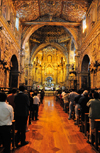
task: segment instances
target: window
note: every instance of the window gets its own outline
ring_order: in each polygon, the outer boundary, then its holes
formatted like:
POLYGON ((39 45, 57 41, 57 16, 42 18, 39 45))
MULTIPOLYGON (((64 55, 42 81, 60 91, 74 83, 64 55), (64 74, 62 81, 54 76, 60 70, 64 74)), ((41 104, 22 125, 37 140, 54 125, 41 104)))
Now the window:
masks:
POLYGON ((83 29, 83 33, 84 33, 87 27, 86 24, 86 19, 87 18, 83 19, 82 24, 83 29))
POLYGON ((15 26, 17 28, 17 32, 19 29, 19 19, 20 18, 16 17, 16 21, 15 26))

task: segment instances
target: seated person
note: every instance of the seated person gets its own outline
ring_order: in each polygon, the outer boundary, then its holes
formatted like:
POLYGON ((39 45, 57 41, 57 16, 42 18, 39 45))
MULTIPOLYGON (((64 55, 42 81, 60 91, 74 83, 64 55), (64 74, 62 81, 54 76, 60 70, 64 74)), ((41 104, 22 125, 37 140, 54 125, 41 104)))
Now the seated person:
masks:
POLYGON ((90 142, 91 140, 91 130, 94 129, 94 119, 100 119, 100 106, 99 93, 98 92, 94 92, 94 99, 90 99, 87 104, 87 105, 89 108, 89 116, 90 130, 90 142))
POLYGON ((14 114, 13 111, 13 107, 7 103, 7 95, 4 93, 0 93, 0 134, 3 144, 4 149, 4 153, 10 153, 10 146, 11 138, 10 134, 11 130, 12 121, 14 117, 13 114, 14 114))

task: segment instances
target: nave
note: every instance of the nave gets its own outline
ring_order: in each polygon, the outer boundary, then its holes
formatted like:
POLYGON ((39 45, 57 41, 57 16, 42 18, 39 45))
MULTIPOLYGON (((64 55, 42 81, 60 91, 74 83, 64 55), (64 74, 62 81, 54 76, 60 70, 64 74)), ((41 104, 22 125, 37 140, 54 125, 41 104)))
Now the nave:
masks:
POLYGON ((73 120, 68 120, 68 114, 64 112, 62 107, 60 106, 58 102, 55 101, 53 96, 51 97, 45 97, 43 102, 44 103, 40 105, 39 110, 39 117, 38 115, 39 120, 35 121, 34 122, 33 120, 31 125, 29 125, 30 132, 26 132, 26 140, 29 141, 29 144, 25 146, 15 149, 14 153, 56 153, 96 153, 96 152, 92 146, 86 142, 85 136, 80 132, 78 126, 74 125, 74 124, 73 120))

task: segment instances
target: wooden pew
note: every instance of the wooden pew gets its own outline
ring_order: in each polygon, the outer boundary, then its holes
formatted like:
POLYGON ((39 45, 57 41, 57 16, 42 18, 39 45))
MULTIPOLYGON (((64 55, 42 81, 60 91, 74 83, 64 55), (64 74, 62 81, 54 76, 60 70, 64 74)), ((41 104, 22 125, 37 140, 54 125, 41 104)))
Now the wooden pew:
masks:
POLYGON ((78 120, 77 118, 78 127, 80 127, 80 132, 81 130, 81 112, 79 107, 78 110, 78 120))
POLYGON ((69 103, 67 103, 66 106, 65 112, 68 113, 69 113, 69 103))
POLYGON ((73 105, 73 106, 72 114, 71 114, 73 121, 75 118, 75 105, 73 105))
POLYGON ((98 149, 99 144, 100 146, 100 119, 95 119, 94 122, 94 128, 91 132, 91 144, 95 146, 94 147, 96 148, 97 151, 98 149))
POLYGON ((84 121, 81 120, 81 130, 85 135, 85 137, 86 135, 89 140, 89 116, 88 118, 89 113, 85 113, 84 116, 84 121))
POLYGON ((89 135, 89 116, 88 118, 89 113, 85 113, 85 122, 84 120, 85 124, 84 131, 85 135, 86 137, 88 133, 89 135))

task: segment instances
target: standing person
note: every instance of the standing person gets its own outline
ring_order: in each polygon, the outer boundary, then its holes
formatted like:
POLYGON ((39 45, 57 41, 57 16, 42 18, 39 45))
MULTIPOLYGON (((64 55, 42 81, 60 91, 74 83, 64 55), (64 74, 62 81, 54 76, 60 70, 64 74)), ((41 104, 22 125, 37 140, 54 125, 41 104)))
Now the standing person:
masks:
POLYGON ((87 103, 90 99, 90 97, 88 95, 88 91, 86 90, 84 90, 83 95, 79 100, 78 102, 81 107, 81 120, 84 121, 84 114, 89 112, 89 109, 86 104, 87 104, 87 103))
POLYGON ((15 114, 16 126, 17 130, 16 139, 16 147, 18 147, 19 140, 21 140, 21 146, 25 145, 29 143, 28 141, 25 141, 25 136, 26 138, 25 134, 26 132, 27 118, 29 114, 29 99, 28 95, 24 93, 25 88, 23 85, 19 87, 19 93, 15 96, 14 100, 15 104, 15 114))
POLYGON ((63 110, 65 109, 64 97, 66 93, 64 89, 61 94, 62 98, 62 102, 63 110))
POLYGON ((10 149, 11 135, 10 136, 12 121, 14 117, 13 108, 13 107, 7 103, 6 104, 7 99, 7 95, 4 93, 0 93, 0 135, 3 141, 4 153, 10 153, 10 149))
POLYGON ((41 102, 43 105, 44 93, 45 95, 43 88, 41 91, 41 97, 40 95, 41 102))
POLYGON ((17 89, 15 88, 13 88, 11 92, 12 93, 8 95, 7 98, 7 102, 9 102, 10 106, 11 104, 14 109, 15 105, 14 100, 15 93, 16 95, 17 89))
POLYGON ((74 100, 75 98, 78 94, 78 93, 74 91, 74 90, 73 88, 72 92, 70 92, 68 96, 69 100, 69 115, 68 120, 72 119, 71 118, 71 115, 72 113, 74 100))
POLYGON ((35 120, 38 120, 37 116, 38 118, 38 111, 40 99, 39 98, 37 95, 37 92, 34 93, 33 102, 33 121, 35 116, 35 120))
POLYGON ((31 124, 32 117, 33 111, 32 106, 33 108, 33 91, 31 90, 30 89, 29 94, 30 105, 29 108, 30 112, 29 119, 29 124, 31 124))
MULTIPOLYGON (((39 99, 40 100, 41 96, 41 91, 39 91, 41 90, 37 91, 37 95, 39 99)), ((39 101, 39 106, 40 104, 40 103, 39 101)))
POLYGON ((94 119, 100 119, 100 106, 99 93, 98 92, 94 92, 94 99, 90 99, 87 103, 87 105, 89 108, 89 116, 90 130, 90 142, 91 140, 91 130, 94 129, 94 119))
POLYGON ((63 97, 64 103, 64 111, 67 112, 66 107, 67 106, 69 105, 68 98, 69 91, 65 91, 65 93, 63 97))
POLYGON ((78 118, 78 114, 79 116, 78 112, 78 108, 80 108, 80 106, 78 102, 79 102, 79 100, 82 96, 82 92, 84 91, 80 89, 79 91, 78 89, 78 94, 80 94, 76 96, 74 100, 75 104, 75 119, 76 119, 74 124, 77 125, 78 123, 77 124, 78 118))

